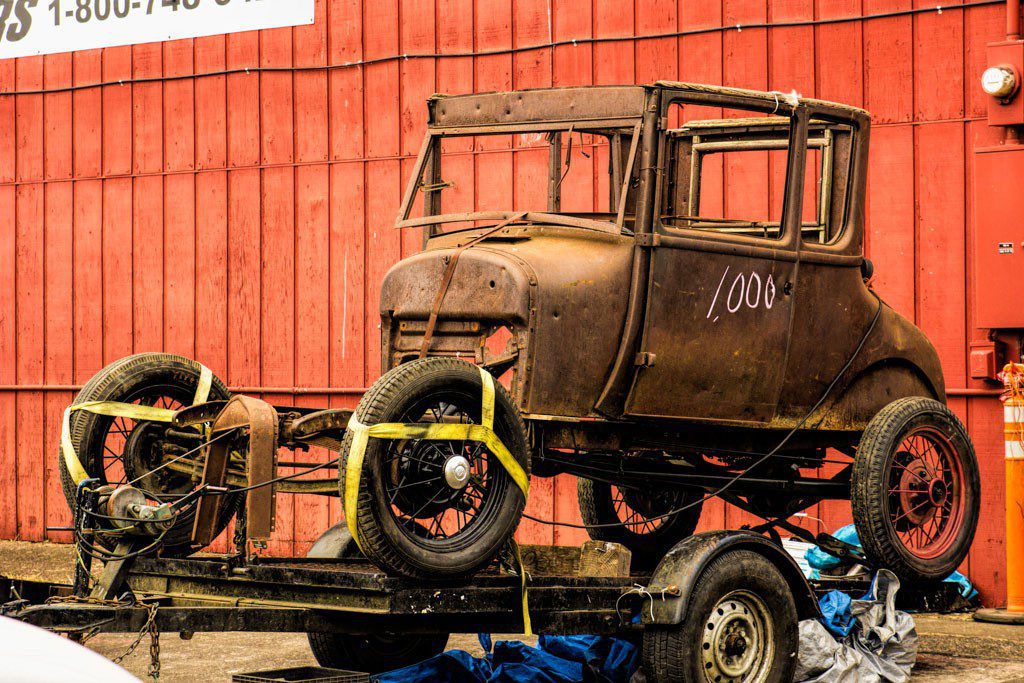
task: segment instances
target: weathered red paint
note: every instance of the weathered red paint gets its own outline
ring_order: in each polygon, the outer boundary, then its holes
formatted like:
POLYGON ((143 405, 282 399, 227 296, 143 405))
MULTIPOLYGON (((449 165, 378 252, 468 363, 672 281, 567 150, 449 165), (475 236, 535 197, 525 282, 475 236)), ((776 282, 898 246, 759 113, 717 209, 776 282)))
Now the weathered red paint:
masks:
MULTIPOLYGON (((975 81, 985 65, 985 44, 1005 36, 1003 7, 996 5, 813 27, 726 30, 677 38, 568 46, 509 55, 400 61, 320 72, 244 74, 0 99, 0 537, 65 540, 66 533, 45 531, 68 520, 53 464, 60 411, 72 392, 17 389, 29 385, 64 387, 85 381, 105 363, 134 351, 167 349, 195 355, 235 387, 361 387, 373 381, 379 368, 377 299, 381 277, 391 264, 418 247, 418 235, 399 235, 390 226, 426 120, 423 100, 430 93, 675 79, 798 92, 866 107, 874 116, 869 206, 869 252, 877 267, 876 287, 891 304, 923 328, 939 349, 948 387, 986 388, 967 376, 968 342, 983 337, 969 308, 972 150, 997 139, 985 122, 986 102, 975 81)), ((334 64, 417 51, 450 52, 504 48, 575 38, 637 35, 752 22, 854 16, 926 6, 919 0, 675 0, 560 2, 552 0, 318 0, 316 25, 0 62, 0 91, 248 67, 334 64)), ((984 490, 981 527, 966 569, 991 605, 1004 601, 1001 415, 993 398, 975 395, 950 400, 970 428, 981 462, 984 490)), ((336 503, 282 499, 276 552, 302 552, 322 527, 341 516, 336 503)), ((532 153, 507 148, 475 151, 502 160, 485 185, 471 179, 456 191, 463 202, 484 194, 518 200, 516 178, 532 171, 532 153)), ((559 479, 534 487, 529 512, 578 522, 573 481, 559 479)), ((525 523, 520 534, 530 541, 578 542, 582 533, 525 523)), ((719 505, 706 507, 706 526, 737 525, 744 517, 719 505)), ((829 528, 848 520, 849 509, 823 504, 816 513, 829 528)), ((571 192, 584 206, 607 191, 596 182, 571 192)), ((589 159, 574 151, 574 164, 605 165, 607 150, 596 148, 589 159)), ((326 404, 326 396, 277 395, 268 399, 326 404)), ((329 397, 334 406, 351 406, 359 396, 355 392, 329 397)))

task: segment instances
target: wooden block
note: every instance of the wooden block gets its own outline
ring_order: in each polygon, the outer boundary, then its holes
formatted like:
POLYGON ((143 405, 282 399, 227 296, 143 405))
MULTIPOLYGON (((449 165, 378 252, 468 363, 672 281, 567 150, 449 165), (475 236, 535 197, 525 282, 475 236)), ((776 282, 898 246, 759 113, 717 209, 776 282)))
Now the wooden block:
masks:
POLYGON ((581 551, 578 575, 589 577, 607 577, 630 576, 631 551, 621 544, 603 541, 591 540, 584 543, 581 551))

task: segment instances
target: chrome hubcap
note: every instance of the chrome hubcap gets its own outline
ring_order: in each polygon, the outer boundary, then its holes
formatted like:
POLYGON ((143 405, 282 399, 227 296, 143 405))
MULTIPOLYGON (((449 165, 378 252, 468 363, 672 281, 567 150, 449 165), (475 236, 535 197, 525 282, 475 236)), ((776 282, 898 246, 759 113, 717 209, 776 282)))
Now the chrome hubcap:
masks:
POLYGON ((444 467, 444 474, 445 480, 449 487, 456 489, 462 489, 467 485, 470 474, 470 463, 464 456, 453 456, 446 460, 444 467))

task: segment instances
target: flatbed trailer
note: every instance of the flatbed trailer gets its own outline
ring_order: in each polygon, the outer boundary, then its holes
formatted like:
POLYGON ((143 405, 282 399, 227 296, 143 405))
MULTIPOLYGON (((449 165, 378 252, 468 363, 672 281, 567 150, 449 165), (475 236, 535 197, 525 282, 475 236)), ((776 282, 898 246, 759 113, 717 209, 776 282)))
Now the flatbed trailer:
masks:
MULTIPOLYGON (((145 631, 152 616, 159 632, 189 634, 197 632, 304 632, 359 637, 387 634, 411 639, 435 634, 468 633, 520 633, 524 625, 521 576, 495 567, 463 581, 420 581, 390 577, 362 558, 255 558, 246 560, 230 555, 208 554, 181 559, 139 557, 123 576, 124 592, 117 602, 68 597, 72 587, 0 578, 0 590, 11 599, 3 606, 3 614, 55 632, 73 634, 145 631)), ((536 634, 594 634, 629 638, 639 643, 647 629, 677 626, 687 617, 686 605, 703 570, 713 560, 740 550, 755 551, 770 559, 790 584, 799 619, 817 616, 816 598, 835 587, 857 596, 869 590, 868 578, 826 578, 806 583, 792 559, 770 539, 746 532, 719 531, 696 535, 680 543, 653 572, 616 576, 580 576, 580 548, 531 546, 522 548, 523 566, 528 576, 528 610, 536 634)), ((962 602, 953 583, 904 586, 898 595, 903 609, 945 611, 956 609, 962 602)))

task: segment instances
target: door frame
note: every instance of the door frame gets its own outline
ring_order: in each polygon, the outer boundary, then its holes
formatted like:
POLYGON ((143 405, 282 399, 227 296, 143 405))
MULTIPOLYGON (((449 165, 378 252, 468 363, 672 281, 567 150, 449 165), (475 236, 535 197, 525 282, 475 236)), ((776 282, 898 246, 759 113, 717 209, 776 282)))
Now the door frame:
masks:
MULTIPOLYGON (((802 245, 802 211, 810 113, 806 107, 797 106, 790 113, 789 143, 779 238, 765 238, 665 226, 661 219, 661 208, 667 181, 668 131, 660 127, 657 133, 657 168, 665 171, 657 174, 653 199, 650 203, 652 234, 648 241, 650 252, 646 261, 644 311, 637 358, 622 405, 623 412, 627 410, 632 401, 640 376, 645 370, 642 360, 650 356, 644 353, 650 339, 653 314, 656 254, 659 249, 678 249, 795 262, 791 284, 795 292, 799 285, 799 268, 802 245)), ((785 335, 786 341, 781 361, 783 370, 776 392, 774 403, 777 408, 788 362, 789 349, 796 308, 795 300, 790 308, 785 335)), ((662 97, 659 120, 662 124, 668 120, 668 110, 673 104, 690 101, 689 97, 667 95, 662 97)))

